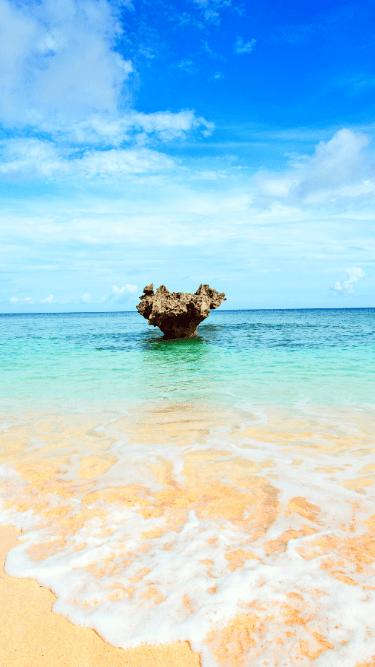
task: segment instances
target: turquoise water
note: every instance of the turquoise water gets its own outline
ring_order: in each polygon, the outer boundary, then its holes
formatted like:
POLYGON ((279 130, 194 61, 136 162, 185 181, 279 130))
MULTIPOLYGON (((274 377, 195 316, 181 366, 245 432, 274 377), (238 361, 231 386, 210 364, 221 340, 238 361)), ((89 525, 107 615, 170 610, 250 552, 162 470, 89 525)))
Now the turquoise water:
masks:
POLYGON ((249 311, 215 311, 199 328, 199 337, 188 340, 164 341, 159 330, 152 327, 136 312, 36 315, 0 315, 0 403, 3 410, 51 405, 83 409, 98 404, 111 407, 125 407, 135 401, 161 400, 178 401, 200 400, 223 401, 227 403, 294 403, 300 401, 329 404, 372 403, 374 394, 375 309, 249 311))

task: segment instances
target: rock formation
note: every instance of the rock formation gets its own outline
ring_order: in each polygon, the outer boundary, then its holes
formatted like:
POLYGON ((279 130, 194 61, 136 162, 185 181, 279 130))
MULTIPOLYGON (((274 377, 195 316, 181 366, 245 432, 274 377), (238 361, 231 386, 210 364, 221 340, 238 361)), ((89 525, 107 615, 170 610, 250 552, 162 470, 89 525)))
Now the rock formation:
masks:
POLYGON ((158 326, 164 334, 165 338, 171 339, 178 338, 189 338, 196 335, 198 325, 209 316, 210 310, 218 308, 225 299, 225 293, 220 293, 206 285, 201 284, 195 294, 178 292, 170 293, 164 285, 160 286, 155 293, 153 284, 145 287, 137 308, 138 312, 147 319, 149 325, 158 326))

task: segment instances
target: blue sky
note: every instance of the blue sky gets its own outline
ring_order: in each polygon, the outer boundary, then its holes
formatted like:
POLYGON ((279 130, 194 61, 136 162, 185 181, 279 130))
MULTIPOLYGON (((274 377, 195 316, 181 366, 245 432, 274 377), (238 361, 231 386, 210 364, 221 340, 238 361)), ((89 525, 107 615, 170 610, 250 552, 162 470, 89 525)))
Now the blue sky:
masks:
POLYGON ((0 182, 2 246, 0 312, 35 312, 133 310, 145 283, 166 284, 170 290, 195 291, 202 281, 227 294, 226 308, 375 307, 374 237, 375 195, 374 115, 375 109, 375 2, 310 2, 303 3, 266 1, 254 4, 233 0, 144 1, 140 0, 42 0, 35 2, 0 0, 0 182))

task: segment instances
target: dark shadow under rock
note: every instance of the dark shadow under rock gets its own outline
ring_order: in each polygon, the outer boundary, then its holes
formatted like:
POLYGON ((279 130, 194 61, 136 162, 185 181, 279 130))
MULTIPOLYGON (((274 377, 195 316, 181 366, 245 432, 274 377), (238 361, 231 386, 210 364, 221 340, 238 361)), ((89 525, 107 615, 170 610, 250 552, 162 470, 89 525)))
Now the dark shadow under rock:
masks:
POLYGON ((158 326, 166 338, 171 339, 192 337, 196 335, 198 325, 209 316, 210 311, 219 307, 226 298, 224 293, 220 293, 206 285, 201 284, 195 294, 178 292, 169 292, 163 284, 154 292, 154 284, 144 287, 144 292, 137 307, 138 312, 147 319, 149 325, 158 326))

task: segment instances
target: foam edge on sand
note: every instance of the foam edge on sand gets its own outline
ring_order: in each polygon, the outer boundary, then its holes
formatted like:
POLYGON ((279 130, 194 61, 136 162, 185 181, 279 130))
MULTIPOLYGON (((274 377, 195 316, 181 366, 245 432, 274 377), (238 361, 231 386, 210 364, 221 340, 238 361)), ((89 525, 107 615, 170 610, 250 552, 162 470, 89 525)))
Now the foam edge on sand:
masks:
POLYGON ((0 649, 3 667, 49 667, 146 667, 200 667, 200 657, 192 651, 188 642, 179 642, 167 645, 157 646, 144 645, 133 649, 124 650, 108 644, 92 629, 75 626, 65 618, 52 612, 52 606, 56 599, 50 589, 40 586, 36 580, 13 578, 4 573, 4 565, 7 553, 18 544, 17 532, 12 526, 0 526, 0 649))

